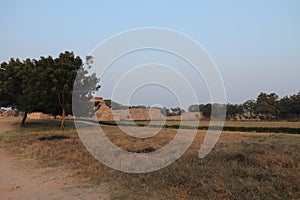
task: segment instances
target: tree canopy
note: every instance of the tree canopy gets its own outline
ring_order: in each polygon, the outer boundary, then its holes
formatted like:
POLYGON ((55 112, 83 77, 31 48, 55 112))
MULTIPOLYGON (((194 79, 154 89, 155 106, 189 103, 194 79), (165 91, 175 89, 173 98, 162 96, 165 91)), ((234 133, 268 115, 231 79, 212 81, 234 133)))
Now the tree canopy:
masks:
MULTIPOLYGON (((49 114, 58 115, 62 115, 61 128, 64 129, 64 122, 65 116, 72 113, 72 96, 74 84, 77 76, 78 77, 77 84, 81 84, 83 89, 85 85, 86 89, 77 92, 81 98, 91 98, 92 93, 100 88, 98 84, 99 80, 94 73, 89 76, 88 69, 92 66, 83 64, 82 60, 79 56, 75 56, 73 52, 65 52, 60 54, 59 57, 54 59, 50 56, 46 57, 42 57, 38 60, 27 59, 21 62, 19 59, 11 59, 8 63, 4 62, 1 64, 0 73, 0 106, 7 107, 12 107, 24 112, 24 116, 21 123, 24 124, 26 119, 27 113, 34 112, 41 112, 49 114), (86 87, 93 85, 94 87, 86 87)), ((87 64, 93 58, 87 57, 87 64)))

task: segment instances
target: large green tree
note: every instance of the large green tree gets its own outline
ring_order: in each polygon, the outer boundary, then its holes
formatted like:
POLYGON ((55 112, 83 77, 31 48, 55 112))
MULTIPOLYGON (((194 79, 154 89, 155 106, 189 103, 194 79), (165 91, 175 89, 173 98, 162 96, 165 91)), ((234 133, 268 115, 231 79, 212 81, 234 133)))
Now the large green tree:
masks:
MULTIPOLYGON (((92 97, 92 93, 99 89, 100 86, 98 84, 99 80, 95 74, 89 74, 88 70, 91 66, 92 57, 87 57, 87 61, 84 66, 80 57, 74 55, 74 52, 65 52, 60 54, 58 58, 54 59, 50 56, 46 58, 42 57, 38 60, 33 60, 27 59, 23 61, 12 59, 7 63, 2 63, 0 70, 0 106, 10 107, 10 106, 24 112, 24 116, 21 123, 24 124, 28 113, 33 112, 40 112, 62 116, 61 124, 61 128, 64 129, 65 123, 65 116, 72 113, 72 97, 74 83, 78 86, 79 90, 74 93, 78 96, 77 100, 88 102, 92 97)), ((85 109, 81 108, 82 112, 78 115, 86 115, 85 109)), ((88 104, 90 109, 93 105, 88 104)))

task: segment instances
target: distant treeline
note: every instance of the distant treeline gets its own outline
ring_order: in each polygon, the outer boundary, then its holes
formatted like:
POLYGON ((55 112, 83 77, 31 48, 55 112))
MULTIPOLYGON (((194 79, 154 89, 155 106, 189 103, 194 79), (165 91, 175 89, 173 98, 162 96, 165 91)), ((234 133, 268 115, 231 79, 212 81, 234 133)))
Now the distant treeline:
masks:
MULTIPOLYGON (((212 113, 212 107, 214 107, 216 117, 223 114, 226 109, 226 118, 231 119, 275 119, 300 120, 300 91, 296 94, 286 96, 280 99, 277 94, 273 93, 260 93, 256 99, 257 100, 249 100, 241 104, 214 104, 209 103, 205 104, 198 104, 190 105, 187 112, 201 112, 203 116, 209 119, 212 113)), ((171 116, 180 115, 186 111, 178 107, 170 108, 164 108, 157 107, 157 109, 160 109, 162 114, 166 116, 171 116)), ((114 102, 110 100, 105 100, 106 104, 114 110, 126 109, 137 108, 146 108, 146 106, 127 106, 114 102)))
POLYGON ((188 111, 191 112, 198 112, 198 111, 202 112, 204 116, 209 117, 211 116, 211 110, 212 106, 222 108, 226 107, 226 118, 253 119, 279 119, 296 120, 300 120, 300 92, 289 96, 286 96, 280 99, 277 94, 273 93, 267 94, 269 93, 260 93, 256 99, 257 100, 249 100, 242 104, 230 104, 225 105, 219 104, 203 104, 193 105, 189 106, 188 111))

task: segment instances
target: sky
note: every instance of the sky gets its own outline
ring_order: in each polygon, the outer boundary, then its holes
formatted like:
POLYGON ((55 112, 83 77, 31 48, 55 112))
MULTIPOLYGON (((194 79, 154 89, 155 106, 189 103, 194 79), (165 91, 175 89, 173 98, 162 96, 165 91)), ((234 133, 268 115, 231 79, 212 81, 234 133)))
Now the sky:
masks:
MULTIPOLYGON (((242 103, 249 99, 255 99, 260 92, 275 92, 281 97, 299 92, 300 88, 300 0, 249 0, 239 1, 235 0, 219 1, 215 0, 205 1, 198 0, 192 1, 160 1, 156 0, 150 1, 143 0, 113 1, 86 1, 56 0, 46 1, 33 0, 21 1, 13 0, 7 1, 1 0, 0 25, 1 29, 0 36, 0 62, 8 61, 11 57, 23 59, 28 58, 37 58, 50 55, 54 57, 67 50, 72 51, 83 58, 91 52, 97 45, 113 35, 132 29, 146 27, 157 27, 166 28, 178 31, 194 39, 206 50, 219 69, 225 85, 227 101, 231 103, 242 103)), ((168 91, 155 95, 155 88, 149 86, 134 95, 136 99, 134 104, 155 104, 155 101, 168 107, 166 100, 168 91)), ((107 99, 111 97, 112 80, 117 80, 120 75, 117 68, 106 77, 101 77, 101 88, 99 95, 107 99)), ((209 95, 204 87, 199 86, 198 95, 203 103, 209 101, 209 95)), ((143 55, 155 55, 156 52, 147 52, 143 55)), ((203 85, 203 81, 199 80, 199 85, 203 85)), ((138 57, 138 53, 130 57, 138 57)), ((196 81, 191 85, 197 85, 196 81)), ((162 89, 156 88, 156 92, 162 89)), ((170 103, 171 107, 176 103, 170 103)))

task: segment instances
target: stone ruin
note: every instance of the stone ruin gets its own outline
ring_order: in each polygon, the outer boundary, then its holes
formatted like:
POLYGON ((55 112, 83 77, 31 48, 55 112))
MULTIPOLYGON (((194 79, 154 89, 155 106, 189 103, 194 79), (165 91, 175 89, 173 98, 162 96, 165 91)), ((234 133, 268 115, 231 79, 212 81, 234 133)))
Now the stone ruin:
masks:
POLYGON ((143 121, 158 120, 156 121, 165 120, 203 120, 204 118, 201 112, 186 112, 176 116, 164 116, 159 108, 137 107, 125 109, 114 110, 109 106, 106 103, 104 99, 100 97, 97 97, 92 100, 92 102, 98 102, 98 110, 96 111, 96 115, 99 121, 143 121))

